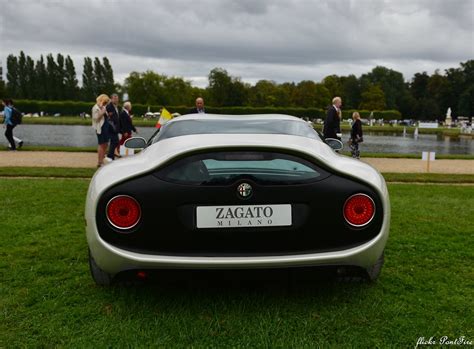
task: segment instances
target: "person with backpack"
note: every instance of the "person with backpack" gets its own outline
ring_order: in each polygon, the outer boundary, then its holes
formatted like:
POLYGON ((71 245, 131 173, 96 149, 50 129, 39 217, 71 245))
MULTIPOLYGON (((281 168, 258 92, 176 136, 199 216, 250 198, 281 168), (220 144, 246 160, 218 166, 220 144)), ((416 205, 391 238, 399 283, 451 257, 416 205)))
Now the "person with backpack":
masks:
POLYGON ((21 148, 23 144, 22 140, 13 136, 13 130, 16 126, 22 122, 22 115, 20 111, 13 106, 13 101, 10 99, 3 99, 2 103, 4 107, 4 118, 3 127, 6 128, 5 136, 10 144, 10 148, 9 149, 13 151, 17 149, 15 141, 19 142, 18 143, 18 148, 21 148))

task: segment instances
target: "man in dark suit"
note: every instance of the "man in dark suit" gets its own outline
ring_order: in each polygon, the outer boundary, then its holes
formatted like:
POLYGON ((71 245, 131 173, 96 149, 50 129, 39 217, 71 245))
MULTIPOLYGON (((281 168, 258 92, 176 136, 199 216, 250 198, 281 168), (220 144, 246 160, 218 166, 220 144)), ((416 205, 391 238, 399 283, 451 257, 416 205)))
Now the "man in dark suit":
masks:
POLYGON ((106 161, 110 162, 110 161, 115 159, 116 156, 118 156, 118 147, 119 143, 118 134, 120 129, 119 118, 119 111, 118 107, 119 102, 119 98, 117 94, 111 94, 111 101, 106 107, 107 114, 108 116, 107 120, 109 124, 109 131, 110 141, 109 148, 106 161))
POLYGON ((203 114, 205 113, 204 106, 204 102, 203 98, 199 97, 198 97, 195 102, 196 107, 191 109, 189 112, 189 114, 203 114))
POLYGON ((328 108, 325 122, 324 123, 323 133, 325 138, 330 138, 341 139, 340 121, 342 112, 340 108, 342 104, 342 99, 339 97, 334 97, 332 101, 332 105, 328 108))
POLYGON ((132 122, 131 115, 131 111, 132 107, 131 103, 128 101, 123 104, 123 109, 119 116, 120 132, 122 136, 119 143, 121 145, 123 145, 125 141, 129 138, 131 138, 132 132, 132 131, 136 133, 137 131, 132 122))

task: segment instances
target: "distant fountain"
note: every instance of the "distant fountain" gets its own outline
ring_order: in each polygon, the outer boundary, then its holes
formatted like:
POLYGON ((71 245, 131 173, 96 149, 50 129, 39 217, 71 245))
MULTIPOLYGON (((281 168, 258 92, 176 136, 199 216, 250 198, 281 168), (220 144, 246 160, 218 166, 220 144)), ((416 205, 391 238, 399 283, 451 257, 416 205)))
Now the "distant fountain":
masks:
POLYGON ((418 137, 418 132, 419 134, 418 127, 416 127, 414 133, 414 138, 417 139, 418 137))
POLYGON ((405 138, 406 134, 406 128, 404 125, 403 131, 403 135, 405 138))
POLYGON ((447 110, 445 122, 445 126, 450 127, 451 127, 452 123, 451 110, 450 106, 447 110))

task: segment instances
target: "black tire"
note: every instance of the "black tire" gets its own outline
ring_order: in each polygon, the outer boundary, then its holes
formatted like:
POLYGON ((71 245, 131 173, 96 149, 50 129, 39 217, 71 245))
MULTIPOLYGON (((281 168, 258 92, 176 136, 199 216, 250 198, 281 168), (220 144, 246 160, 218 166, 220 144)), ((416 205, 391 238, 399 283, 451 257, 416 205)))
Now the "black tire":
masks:
POLYGON ((91 255, 90 250, 89 252, 89 264, 91 275, 96 284, 100 286, 110 286, 113 280, 113 276, 112 275, 107 273, 98 267, 95 261, 91 255))
POLYGON ((370 267, 365 270, 367 279, 371 282, 373 282, 377 280, 381 272, 384 262, 384 253, 383 251, 380 257, 379 257, 374 265, 370 267))
POLYGON ((377 260, 374 265, 370 267, 365 269, 359 268, 342 267, 337 270, 337 279, 342 282, 354 282, 358 283, 363 282, 375 282, 378 278, 381 272, 384 262, 384 253, 382 252, 381 256, 377 260))

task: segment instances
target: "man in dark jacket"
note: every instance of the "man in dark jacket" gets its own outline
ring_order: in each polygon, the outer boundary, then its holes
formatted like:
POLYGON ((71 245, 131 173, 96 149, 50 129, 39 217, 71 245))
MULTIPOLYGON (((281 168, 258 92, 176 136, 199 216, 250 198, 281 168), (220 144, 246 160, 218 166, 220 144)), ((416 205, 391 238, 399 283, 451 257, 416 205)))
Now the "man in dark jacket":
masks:
POLYGON ((131 111, 132 107, 130 102, 128 101, 123 104, 123 109, 119 116, 120 132, 122 135, 119 144, 123 145, 126 140, 131 137, 132 133, 132 131, 136 133, 137 131, 132 122, 131 115, 131 111))
POLYGON ((120 130, 119 119, 119 98, 117 94, 111 94, 111 101, 106 107, 107 114, 108 116, 107 120, 109 124, 109 131, 110 141, 109 148, 106 161, 113 161, 118 154, 118 147, 119 143, 118 134, 120 130))
POLYGON ((323 133, 325 138, 330 138, 341 139, 340 121, 341 117, 341 109, 342 101, 340 97, 334 97, 332 101, 332 105, 328 108, 327 113, 326 119, 324 123, 323 133))
POLYGON ((204 106, 204 102, 203 98, 199 97, 198 97, 195 102, 196 107, 191 109, 189 112, 189 114, 194 114, 198 113, 199 114, 203 114, 205 113, 204 106))

